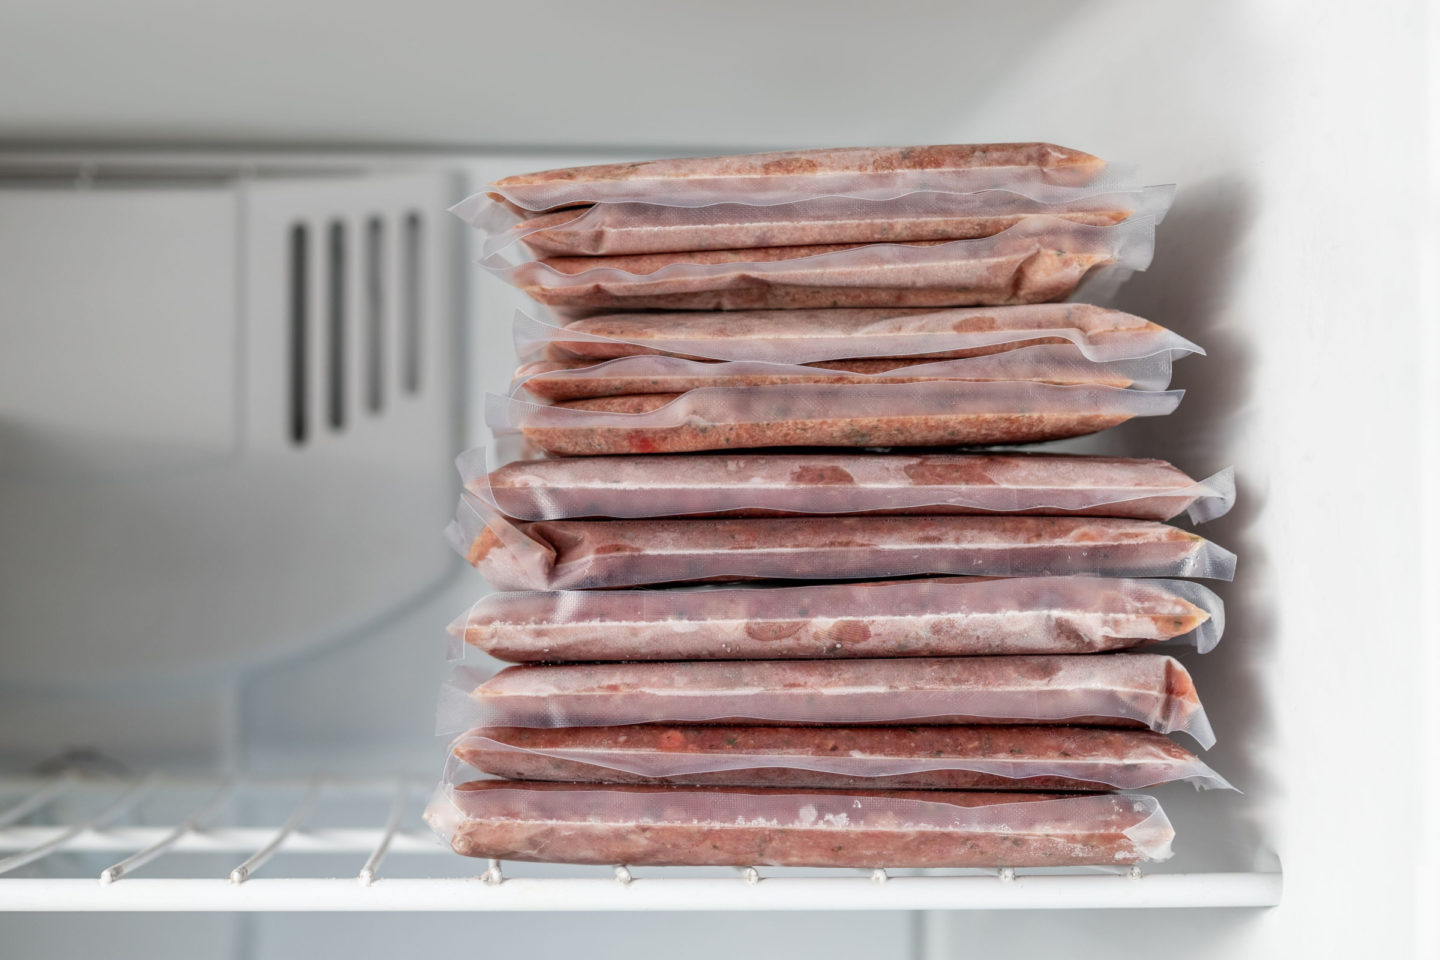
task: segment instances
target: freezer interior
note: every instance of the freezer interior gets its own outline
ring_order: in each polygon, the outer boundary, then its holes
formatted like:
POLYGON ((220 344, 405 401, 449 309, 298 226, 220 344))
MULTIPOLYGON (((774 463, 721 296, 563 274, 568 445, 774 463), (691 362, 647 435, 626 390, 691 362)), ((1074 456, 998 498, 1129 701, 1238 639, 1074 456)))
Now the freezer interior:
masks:
POLYGON ((1171 956, 1422 955, 1436 839, 1424 809, 1436 778, 1433 623, 1436 352, 1433 14, 1422 5, 1305 7, 1279 2, 1190 7, 1122 2, 867 6, 734 5, 714 15, 651 3, 498 10, 435 2, 398 12, 328 3, 297 10, 236 10, 213 18, 147 1, 56 40, 60 14, 22 3, 0 43, 0 207, 0 301, 22 321, 0 334, 0 441, 7 450, 0 527, 12 614, 0 613, 0 811, 30 802, 56 769, 163 774, 136 798, 86 787, 65 794, 46 823, 0 824, 0 859, 80 825, 66 845, 0 882, 36 883, 0 922, 7 957, 66 956, 102 939, 110 956, 286 957, 323 949, 359 956, 483 949, 603 958, 683 947, 692 957, 799 952, 939 958, 980 951, 1096 957, 1149 949, 1171 956), (1133 876, 1069 878, 850 872, 574 868, 505 863, 505 882, 433 845, 417 818, 445 749, 432 730, 448 622, 485 588, 440 540, 457 485, 447 456, 484 441, 483 393, 506 385, 514 365, 507 326, 522 299, 474 267, 476 241, 443 208, 500 175, 576 163, 847 143, 963 142, 1044 139, 1136 163, 1147 182, 1179 185, 1149 268, 1118 289, 1112 305, 1169 326, 1208 351, 1175 365, 1181 408, 1058 448, 1166 458, 1199 476, 1235 465, 1237 507, 1201 530, 1241 557, 1236 581, 1215 586, 1226 602, 1227 636, 1212 654, 1185 656, 1219 736, 1204 758, 1242 792, 1157 788, 1178 832, 1175 858, 1133 876), (322 391, 332 358, 317 353, 308 384, 256 359, 282 331, 247 320, 303 301, 320 330, 325 282, 342 283, 361 318, 371 275, 397 298, 384 372, 352 366, 340 401, 322 391), (95 879, 211 802, 219 791, 227 804, 220 818, 129 879, 95 879), (256 902, 221 913, 214 889, 279 837, 288 841, 256 868, 256 902), (344 265, 301 264, 312 285, 296 293, 293 234, 304 227, 344 265), (309 524, 353 522, 343 564, 303 535, 309 524), (133 515, 182 518, 152 536, 103 511, 120 490, 133 515), (151 617, 150 631, 107 633, 116 604, 151 617), (310 424, 286 423, 281 407, 299 389, 315 400, 310 424), (50 321, 108 305, 110 328, 50 321), (267 82, 247 85, 255 49, 268 50, 267 82), (212 596, 200 569, 233 570, 212 596), (147 371, 141 381, 115 375, 115 361, 147 371), (364 883, 380 844, 379 881, 364 883))

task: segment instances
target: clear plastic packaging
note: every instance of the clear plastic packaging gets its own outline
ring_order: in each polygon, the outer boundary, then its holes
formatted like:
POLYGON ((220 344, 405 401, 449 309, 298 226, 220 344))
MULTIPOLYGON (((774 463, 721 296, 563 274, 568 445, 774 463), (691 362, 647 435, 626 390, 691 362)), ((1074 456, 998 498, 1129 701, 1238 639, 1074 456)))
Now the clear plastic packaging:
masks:
POLYGON ((1223 603, 1201 584, 1186 581, 1063 577, 1001 579, 965 578, 768 587, 494 593, 479 600, 450 626, 456 660, 466 643, 500 660, 519 662, 853 658, 1094 653, 1126 649, 1182 638, 1205 654, 1217 644, 1224 630, 1223 603))
POLYGON ((829 361, 811 366, 751 361, 700 361, 652 355, 628 357, 605 361, 540 361, 518 367, 509 393, 513 396, 523 392, 543 401, 562 402, 599 397, 651 394, 678 394, 698 389, 807 384, 871 385, 880 383, 1021 381, 1068 385, 1093 385, 1163 391, 1171 381, 1171 358, 1162 354, 1138 359, 1090 362, 1073 345, 1036 345, 982 357, 943 360, 873 359, 829 361))
MULTIPOLYGON (((1006 188, 1044 199, 1048 191, 1120 180, 1097 156, 1047 143, 1010 143, 819 149, 715 157, 670 159, 573 167, 512 176, 493 182, 485 193, 518 209, 540 211, 598 202, 645 202, 694 207, 737 202, 756 204, 782 203, 829 195, 868 198, 887 198, 920 191, 968 192, 1006 188)), ((456 206, 462 219, 480 195, 456 206)))
POLYGON ((1199 789, 1234 789, 1188 750, 1152 731, 1066 726, 1010 726, 810 727, 633 725, 622 727, 527 728, 487 727, 470 731, 452 744, 452 754, 460 761, 487 774, 508 779, 568 782, 651 783, 709 786, 893 789, 1094 791, 1143 788, 1170 782, 1187 781, 1199 789))
POLYGON ((1050 216, 1090 226, 1111 226, 1136 215, 1162 218, 1173 198, 1173 186, 1155 186, 1139 190, 1107 193, 1077 188, 1049 202, 1002 189, 967 193, 919 192, 880 200, 828 195, 790 203, 759 206, 743 202, 687 207, 642 202, 604 203, 536 215, 488 200, 466 203, 454 211, 483 232, 482 255, 487 256, 520 242, 535 256, 602 256, 843 243, 942 241, 992 236, 1031 216, 1050 216))
POLYGON ((1020 444, 1080 436, 1115 426, 1134 417, 1166 415, 1178 406, 1184 391, 1143 391, 1101 386, 1004 381, 927 381, 912 383, 842 384, 793 384, 781 386, 708 387, 679 394, 646 394, 545 404, 491 394, 487 400, 486 423, 499 434, 520 431, 537 446, 551 454, 579 456, 681 452, 776 447, 906 447, 1020 444))
POLYGON ((1007 306, 940 309, 831 309, 658 313, 613 313, 558 322, 517 313, 513 329, 518 356, 526 359, 597 360, 656 353, 692 359, 747 360, 795 364, 862 358, 955 358, 980 356, 1042 344, 1073 344, 1089 361, 1102 362, 1166 354, 1175 359, 1204 350, 1173 332, 1129 313, 1082 303, 1052 303, 1007 306))
POLYGON ((588 785, 473 781, 440 788, 425 814, 430 826, 459 854, 474 857, 583 864, 674 866, 922 867, 1012 867, 1121 865, 1169 858, 1175 831, 1154 798, 1141 795, 1096 794, 1064 796, 991 792, 822 790, 588 785))
POLYGON ((657 517, 899 514, 924 515, 1005 513, 1103 516, 1164 521, 1185 512, 1196 524, 1225 514, 1233 505, 1236 490, 1230 467, 1198 482, 1163 460, 1076 455, 1015 453, 704 453, 685 456, 606 456, 509 462, 488 473, 485 451, 476 447, 455 461, 465 488, 508 517, 524 520, 657 517))
POLYGON ((993 236, 969 240, 794 246, 599 257, 557 257, 534 261, 516 260, 499 251, 481 261, 485 268, 540 303, 579 313, 635 309, 725 310, 854 307, 923 307, 1022 304, 1061 300, 1073 294, 1083 279, 1147 268, 1153 254, 1155 219, 1144 216, 1106 227, 1088 226, 1053 217, 1029 217, 993 236))
POLYGON ((1000 724, 1059 723, 1107 727, 1146 727, 1159 733, 1185 732, 1208 749, 1216 740, 1189 674, 1175 658, 1146 652, 1099 655, 603 663, 510 666, 470 689, 474 674, 462 667, 442 693, 438 732, 455 733, 481 725, 532 727, 609 726, 654 723, 698 723, 786 725, 1000 724))
POLYGON ((469 493, 462 495, 456 521, 446 531, 451 543, 498 590, 590 589, 684 582, 783 579, 819 580, 874 579, 913 576, 1057 576, 1079 574, 1132 577, 1184 577, 1232 579, 1235 555, 1195 534, 1157 522, 1109 518, 1013 516, 770 517, 765 518, 509 521, 469 493))

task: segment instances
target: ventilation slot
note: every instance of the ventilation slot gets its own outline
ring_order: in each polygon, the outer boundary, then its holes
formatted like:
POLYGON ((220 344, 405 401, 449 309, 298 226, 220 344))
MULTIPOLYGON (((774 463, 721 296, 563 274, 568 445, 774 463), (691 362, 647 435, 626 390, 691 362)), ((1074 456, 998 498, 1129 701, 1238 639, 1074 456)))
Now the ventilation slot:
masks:
POLYGON ((384 406, 385 333, 384 324, 384 268, 385 262, 384 239, 384 222, 376 216, 367 221, 364 266, 365 272, 365 406, 372 415, 380 413, 384 406))
POLYGON ((346 301, 346 234, 343 222, 335 221, 329 225, 327 268, 327 284, 328 300, 326 364, 327 372, 328 423, 333 431, 344 428, 346 412, 345 407, 346 386, 345 377, 346 339, 345 334, 347 306, 346 301))
POLYGON ((420 214, 412 212, 406 216, 404 223, 401 305, 402 313, 402 380, 405 391, 412 394, 419 392, 421 381, 422 296, 421 292, 423 271, 422 220, 420 214))
POLYGON ((290 230, 289 243, 289 425, 291 442, 297 445, 305 443, 308 431, 307 391, 308 339, 308 228, 303 224, 294 224, 290 230))

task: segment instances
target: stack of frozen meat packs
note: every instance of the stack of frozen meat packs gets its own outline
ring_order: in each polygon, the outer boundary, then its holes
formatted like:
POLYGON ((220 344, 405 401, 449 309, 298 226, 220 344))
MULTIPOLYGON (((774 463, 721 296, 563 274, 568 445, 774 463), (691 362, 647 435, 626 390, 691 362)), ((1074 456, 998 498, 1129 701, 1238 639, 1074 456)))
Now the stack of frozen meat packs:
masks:
POLYGON ((1212 649, 1224 628, 1219 598, 1191 578, 1231 578, 1234 555, 1170 520, 1203 521, 1230 509, 1234 489, 1228 470, 1198 481, 1165 461, 990 449, 1077 436, 1176 408, 1169 364, 1200 348, 1149 320, 1078 301, 1146 266, 1171 189, 1133 186, 1127 175, 1084 153, 1043 143, 811 151, 572 168, 507 178, 455 210, 483 232, 484 266, 539 302, 515 323, 521 363, 508 394, 489 398, 488 422, 518 457, 474 451, 458 459, 465 487, 450 538, 496 589, 452 625, 457 644, 514 664, 490 676, 461 667, 442 698, 441 730, 458 735, 428 819, 458 853, 479 857, 596 864, 854 867, 1005 867, 1125 865, 1169 857, 1174 832, 1156 799, 1133 791, 1177 780, 1212 789, 1229 785, 1171 734, 1208 749, 1214 737, 1190 675, 1166 648, 1212 649))

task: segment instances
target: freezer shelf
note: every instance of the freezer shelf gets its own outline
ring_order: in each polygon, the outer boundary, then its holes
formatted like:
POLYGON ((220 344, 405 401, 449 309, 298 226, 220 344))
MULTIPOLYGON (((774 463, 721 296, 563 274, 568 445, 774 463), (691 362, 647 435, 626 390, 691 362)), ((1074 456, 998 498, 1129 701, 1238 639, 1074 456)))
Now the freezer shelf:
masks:
POLYGON ((463 860, 441 845, 418 817, 430 783, 318 777, 302 781, 142 777, 128 780, 68 777, 0 781, 0 911, 470 911, 1095 909, 1110 908, 1261 907, 1279 903, 1281 880, 1279 872, 1151 873, 1137 869, 953 871, 719 870, 614 867, 611 871, 463 860), (361 826, 316 826, 311 823, 319 801, 338 798, 348 806, 373 806, 374 820, 361 826), (423 876, 384 876, 380 869, 389 855, 420 856, 423 876), (304 863, 353 857, 354 872, 338 876, 305 877, 304 863), (187 876, 178 865, 195 853, 230 865, 213 875, 187 876), (137 812, 158 807, 187 811, 159 824, 137 812), (510 876, 516 870, 543 876, 510 876), (86 863, 105 865, 86 873, 86 863), (50 823, 23 823, 41 816, 50 823))

